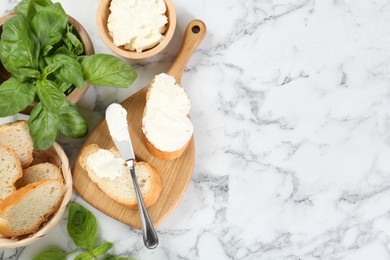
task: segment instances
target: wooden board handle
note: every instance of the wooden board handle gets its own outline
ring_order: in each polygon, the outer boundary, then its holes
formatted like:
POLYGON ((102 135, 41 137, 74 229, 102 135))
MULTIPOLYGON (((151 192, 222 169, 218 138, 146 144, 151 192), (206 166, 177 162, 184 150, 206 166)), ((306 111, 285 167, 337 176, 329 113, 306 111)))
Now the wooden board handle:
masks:
POLYGON ((191 21, 187 26, 185 30, 183 41, 179 52, 171 67, 167 73, 175 78, 176 82, 180 84, 183 72, 192 54, 196 49, 199 45, 205 36, 206 32, 206 25, 200 20, 196 19, 191 21))

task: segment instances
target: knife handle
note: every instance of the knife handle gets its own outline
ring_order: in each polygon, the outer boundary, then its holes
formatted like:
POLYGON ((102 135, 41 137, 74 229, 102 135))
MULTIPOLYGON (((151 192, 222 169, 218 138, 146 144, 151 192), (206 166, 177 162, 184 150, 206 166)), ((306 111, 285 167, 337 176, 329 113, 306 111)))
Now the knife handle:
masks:
POLYGON ((140 190, 135 173, 134 160, 135 159, 131 159, 127 161, 126 161, 130 171, 131 176, 135 190, 137 199, 139 212, 141 223, 144 243, 147 248, 152 249, 156 248, 158 244, 158 237, 144 203, 141 191, 140 190))

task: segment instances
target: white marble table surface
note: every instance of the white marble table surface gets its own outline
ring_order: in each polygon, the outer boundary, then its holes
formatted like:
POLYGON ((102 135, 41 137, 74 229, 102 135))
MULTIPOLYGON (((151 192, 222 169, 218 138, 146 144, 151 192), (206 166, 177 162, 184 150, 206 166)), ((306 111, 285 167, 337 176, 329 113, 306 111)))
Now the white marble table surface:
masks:
MULTIPOLYGON (((140 232, 116 221, 92 208, 75 194, 72 199, 88 207, 98 218, 101 239, 115 242, 113 253, 134 257, 138 259, 346 259, 390 259, 390 2, 385 0, 298 0, 294 1, 220 0, 174 0, 178 18, 177 30, 171 43, 164 53, 155 58, 137 63, 129 60, 140 76, 130 89, 90 88, 79 104, 92 127, 100 120, 107 105, 115 101, 121 101, 148 83, 155 74, 166 71, 177 53, 186 24, 193 18, 201 18, 208 25, 208 34, 190 61, 182 81, 193 102, 191 116, 195 127, 196 161, 192 181, 182 201, 169 217, 157 228, 161 243, 156 250, 148 250, 143 245, 140 232)), ((66 232, 66 214, 63 221, 46 236, 34 244, 25 248, 0 250, 0 259, 30 259, 39 252, 51 246, 70 249, 74 247, 66 232)), ((95 24, 95 16, 98 0, 60 0, 66 11, 82 23, 89 33, 98 53, 111 53, 100 39, 95 24)), ((72 162, 78 152, 83 140, 60 140, 72 162)), ((0 16, 11 11, 17 0, 0 0, 0 16)))

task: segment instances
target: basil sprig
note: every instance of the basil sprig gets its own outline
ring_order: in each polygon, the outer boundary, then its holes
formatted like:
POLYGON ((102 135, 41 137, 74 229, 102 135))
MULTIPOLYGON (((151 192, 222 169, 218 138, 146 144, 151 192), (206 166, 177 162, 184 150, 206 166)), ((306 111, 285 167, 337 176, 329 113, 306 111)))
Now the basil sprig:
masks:
MULTIPOLYGON (((78 260, 86 260, 97 259, 97 257, 106 254, 114 245, 110 242, 104 242, 99 245, 95 246, 97 235, 98 225, 95 217, 92 212, 91 212, 79 204, 72 202, 68 204, 68 222, 67 227, 68 233, 74 243, 78 248, 68 252, 58 248, 50 248, 34 257, 33 260, 66 260, 68 256, 78 252, 78 255, 73 259, 78 260)), ((116 256, 108 255, 103 258, 105 260, 133 260, 135 259, 122 256, 116 256)))
POLYGON ((98 86, 105 86, 125 88, 131 85, 137 77, 136 73, 129 64, 114 56, 106 54, 99 54, 84 56, 84 47, 79 39, 75 30, 68 22, 68 18, 60 3, 53 3, 49 0, 22 0, 15 8, 16 15, 5 22, 0 39, 0 60, 5 69, 11 73, 12 77, 0 85, 0 118, 21 112, 35 100, 36 104, 32 111, 29 121, 29 129, 36 149, 45 150, 51 146, 59 133, 71 137, 77 138, 85 136, 89 130, 85 119, 79 112, 76 106, 68 101, 65 97, 76 88, 82 89, 85 82, 98 86))

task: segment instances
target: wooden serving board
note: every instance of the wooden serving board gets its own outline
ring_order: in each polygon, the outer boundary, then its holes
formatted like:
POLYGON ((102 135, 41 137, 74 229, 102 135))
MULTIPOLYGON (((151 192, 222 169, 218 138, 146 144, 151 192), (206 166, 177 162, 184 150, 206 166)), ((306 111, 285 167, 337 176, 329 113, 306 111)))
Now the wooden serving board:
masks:
MULTIPOLYGON (((160 175, 162 183, 162 191, 160 196, 156 203, 148 209, 151 219, 155 226, 160 224, 176 206, 182 197, 192 177, 194 162, 194 140, 192 138, 188 147, 184 154, 179 158, 171 161, 160 160, 153 157, 147 150, 143 141, 141 121, 146 101, 146 94, 149 86, 147 86, 121 103, 128 113, 129 131, 131 135, 133 146, 137 161, 143 161, 147 162, 156 168, 160 175)), ((138 210, 129 209, 116 202, 107 196, 100 189, 88 176, 86 171, 81 167, 78 161, 79 155, 73 170, 73 183, 75 191, 86 201, 99 210, 109 216, 133 227, 141 229, 140 220, 138 210)), ((186 65, 192 54, 204 37, 206 32, 205 24, 199 20, 193 20, 188 25, 185 32, 182 46, 177 57, 170 68, 167 73, 175 77, 177 83, 181 84, 181 78, 186 65)), ((104 119, 88 136, 82 148, 93 143, 98 145, 102 148, 108 149, 114 146, 104 119)))

